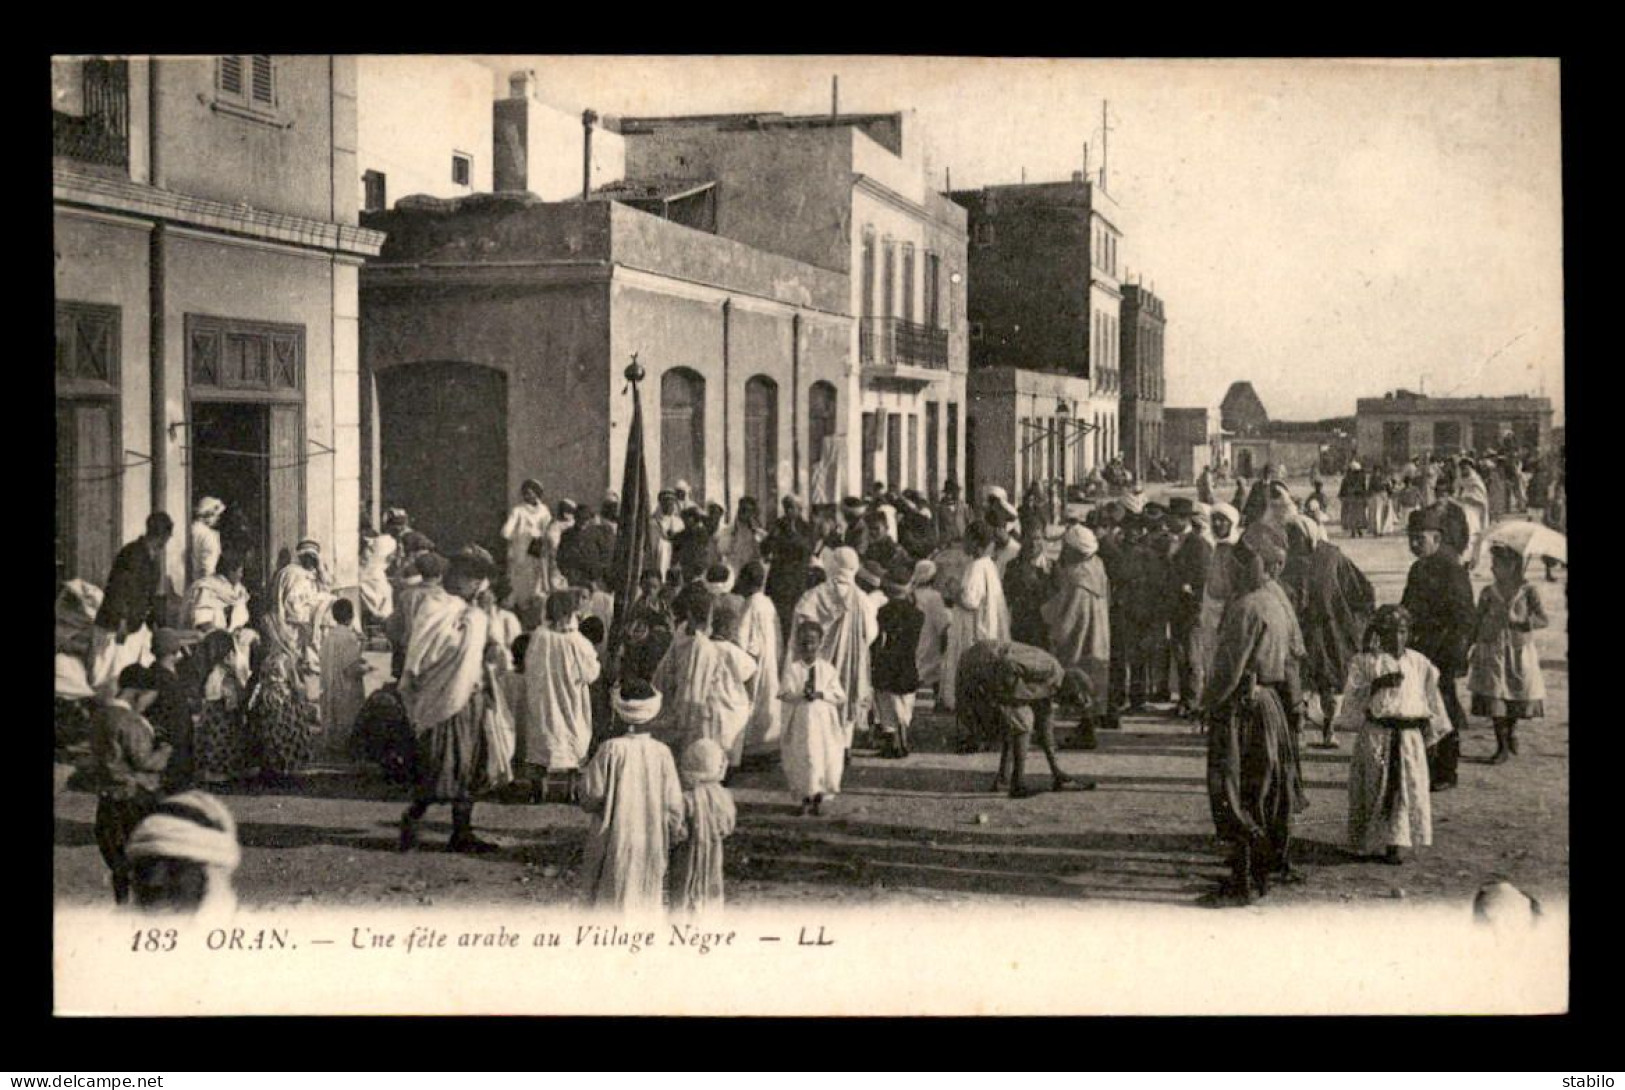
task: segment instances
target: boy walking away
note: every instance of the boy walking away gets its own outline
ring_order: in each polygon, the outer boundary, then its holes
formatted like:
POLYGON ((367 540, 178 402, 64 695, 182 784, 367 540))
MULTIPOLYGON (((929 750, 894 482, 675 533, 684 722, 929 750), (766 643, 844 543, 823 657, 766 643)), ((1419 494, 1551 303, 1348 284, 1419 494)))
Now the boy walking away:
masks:
POLYGON ((354 606, 348 599, 338 598, 331 607, 333 623, 324 634, 320 651, 321 671, 320 708, 323 726, 332 754, 337 755, 347 754, 349 736, 365 700, 364 679, 369 666, 362 657, 362 639, 354 624, 354 606))
POLYGON ((881 739, 880 757, 898 760, 909 755, 908 739, 919 681, 916 656, 925 615, 912 601, 910 590, 912 571, 905 563, 901 568, 890 573, 883 584, 888 601, 878 611, 879 635, 872 652, 872 677, 881 739))
POLYGON ((1549 625, 1537 588, 1524 577, 1525 558, 1511 547, 1495 541, 1490 550, 1493 582, 1481 592, 1469 661, 1468 688, 1472 701, 1471 713, 1491 717, 1496 737, 1496 750, 1489 763, 1502 764, 1518 753, 1517 720, 1542 717, 1545 688, 1534 632, 1549 625))
POLYGON ((1400 864, 1400 848, 1431 845, 1431 817, 1427 749, 1452 729, 1438 686, 1439 670, 1417 651, 1408 649, 1409 617, 1403 607, 1390 605, 1378 609, 1371 623, 1365 650, 1351 658, 1338 726, 1358 732, 1348 779, 1348 832, 1351 850, 1361 855, 1378 856, 1388 865, 1400 864))
POLYGON ((799 624, 794 635, 794 658, 787 663, 780 687, 780 698, 789 708, 783 736, 781 760, 792 797, 800 803, 800 815, 819 815, 825 795, 838 795, 843 771, 846 736, 840 710, 848 699, 834 665, 819 656, 825 633, 820 623, 806 619, 799 624))
POLYGON ((128 901, 131 885, 131 869, 126 850, 132 831, 157 806, 162 776, 171 756, 170 746, 157 742, 155 730, 143 715, 157 698, 157 682, 150 668, 133 663, 119 672, 116 694, 105 699, 96 711, 91 746, 99 796, 94 825, 96 842, 111 873, 115 902, 122 905, 128 901))
POLYGON ((697 914, 720 909, 724 906, 724 839, 734 831, 737 815, 734 801, 722 781, 728 770, 727 758, 720 746, 707 738, 691 742, 684 752, 679 767, 687 832, 686 840, 676 848, 673 871, 677 874, 673 900, 676 907, 683 912, 697 914))
MULTIPOLYGON (((553 591, 546 600, 546 623, 532 634, 526 652, 526 710, 523 718, 525 733, 520 760, 550 772, 569 772, 574 780, 587 762, 592 740, 592 712, 589 686, 600 676, 598 653, 579 630, 577 620, 578 594, 571 589, 553 591)), ((543 780, 538 776, 533 801, 540 801, 543 780)))
POLYGON ((581 806, 593 817, 585 848, 582 874, 588 903, 597 908, 618 910, 627 915, 657 913, 662 909, 670 843, 683 840, 685 805, 677 768, 668 746, 642 731, 661 712, 662 698, 646 681, 628 679, 611 698, 615 728, 622 732, 602 745, 585 770, 580 791, 581 806))

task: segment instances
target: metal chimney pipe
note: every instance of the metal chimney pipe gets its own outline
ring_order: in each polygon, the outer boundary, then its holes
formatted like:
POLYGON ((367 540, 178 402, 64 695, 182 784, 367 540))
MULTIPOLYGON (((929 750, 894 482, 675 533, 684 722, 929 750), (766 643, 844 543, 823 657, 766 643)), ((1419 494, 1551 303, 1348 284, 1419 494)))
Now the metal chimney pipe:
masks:
POLYGON ((590 199, 591 187, 592 155, 592 137, 593 127, 599 117, 592 109, 586 109, 581 116, 584 129, 583 162, 583 180, 582 197, 584 201, 590 199))

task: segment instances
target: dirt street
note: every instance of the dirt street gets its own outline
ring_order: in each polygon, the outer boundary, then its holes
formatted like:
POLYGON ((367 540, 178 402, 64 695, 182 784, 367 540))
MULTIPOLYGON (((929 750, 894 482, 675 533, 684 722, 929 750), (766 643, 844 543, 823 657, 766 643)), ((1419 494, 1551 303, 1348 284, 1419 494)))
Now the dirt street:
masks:
MULTIPOLYGON (((821 818, 798 818, 775 768, 747 770, 735 782, 740 824, 727 849, 728 896, 737 903, 819 900, 853 903, 998 899, 1101 899, 1193 904, 1224 871, 1222 851, 1212 834, 1204 776, 1205 739, 1165 713, 1129 718, 1093 752, 1062 752, 1065 769, 1098 780, 1099 790, 1015 800, 988 792, 997 754, 953 755, 950 722, 926 708, 917 719, 917 752, 905 761, 883 761, 860 749, 843 791, 821 818)), ((296 791, 241 790, 224 796, 239 820, 246 857, 236 879, 243 903, 257 906, 557 902, 575 896, 577 860, 588 819, 574 806, 482 803, 475 812, 478 828, 504 850, 481 858, 438 851, 450 829, 444 808, 430 812, 423 850, 403 855, 396 850, 396 826, 405 796, 367 770, 328 764, 311 770, 296 791)), ((1356 860, 1343 853, 1349 735, 1335 752, 1306 748, 1303 761, 1312 807, 1297 821, 1306 883, 1271 894, 1279 903, 1468 895, 1491 876, 1505 877, 1536 896, 1566 896, 1568 879, 1568 695, 1566 571, 1549 584, 1538 561, 1530 569, 1553 622, 1539 638, 1549 696, 1546 718, 1520 728, 1523 755, 1499 768, 1484 763, 1494 745, 1487 720, 1475 719, 1464 738, 1460 788, 1434 796, 1434 844, 1398 869, 1356 860)), ((69 785, 56 798, 55 886, 60 900, 83 903, 112 898, 93 837, 94 795, 69 785)), ((1410 559, 1402 536, 1354 540, 1333 538, 1369 574, 1383 603, 1398 600, 1410 559)), ((1030 766, 1035 786, 1049 782, 1035 746, 1030 766)))

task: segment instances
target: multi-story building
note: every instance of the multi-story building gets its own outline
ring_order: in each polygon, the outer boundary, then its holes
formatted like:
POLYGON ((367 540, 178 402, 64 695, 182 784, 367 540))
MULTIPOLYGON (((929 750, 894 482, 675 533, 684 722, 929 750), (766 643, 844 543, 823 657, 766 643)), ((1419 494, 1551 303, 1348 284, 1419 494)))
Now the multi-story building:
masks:
POLYGON ((455 198, 493 189, 492 117, 494 72, 479 61, 448 56, 378 54, 357 56, 357 158, 360 168, 361 208, 370 212, 392 207, 399 198, 415 195, 455 198))
MULTIPOLYGON (((1076 172, 1070 182, 1003 185, 953 193, 953 199, 968 211, 969 232, 971 366, 973 370, 1010 368, 1072 377, 1065 396, 1078 404, 1073 426, 1087 435, 1043 475, 1075 480, 1119 454, 1122 448, 1119 414, 1121 388, 1121 265, 1122 216, 1114 200, 1101 188, 1076 172)), ((1019 457, 1006 458, 1002 449, 977 451, 979 483, 1021 487, 1028 482, 998 477, 995 466, 1019 466, 1019 457)), ((978 419, 976 441, 985 447, 983 435, 1022 435, 1021 426, 978 419)), ((1004 400, 994 398, 977 406, 984 414, 1003 410, 1004 400)), ((1005 386, 1019 380, 987 380, 1005 386)))
POLYGON ((1400 390, 1378 398, 1360 398, 1356 404, 1356 427, 1359 454, 1394 466, 1427 451, 1442 455, 1469 449, 1477 451, 1500 449, 1509 444, 1525 449, 1549 449, 1551 442, 1553 407, 1549 398, 1524 396, 1498 397, 1435 398, 1400 390))
POLYGON ((1144 480, 1150 461, 1163 458, 1163 405, 1165 394, 1164 347, 1165 317, 1163 300, 1140 284, 1125 284, 1122 291, 1121 314, 1121 365, 1122 393, 1120 410, 1125 461, 1139 479, 1144 480))
POLYGON ((930 185, 920 136, 912 113, 799 117, 761 114, 621 119, 629 180, 692 201, 685 214, 698 217, 719 236, 848 278, 846 313, 857 318, 850 326, 849 377, 808 447, 813 499, 831 501, 875 480, 934 493, 946 478, 963 479, 965 380, 967 361, 965 212, 930 185))
POLYGON ((196 500, 210 494, 229 504, 223 537, 248 552, 250 579, 265 579, 279 554, 307 536, 319 539, 342 588, 357 584, 359 465, 357 277, 362 260, 378 251, 383 237, 358 226, 355 59, 313 55, 228 55, 207 58, 53 59, 53 195, 55 260, 58 577, 105 581, 116 548, 139 535, 148 512, 164 509, 178 525, 163 567, 174 593, 185 587, 186 526, 196 500))

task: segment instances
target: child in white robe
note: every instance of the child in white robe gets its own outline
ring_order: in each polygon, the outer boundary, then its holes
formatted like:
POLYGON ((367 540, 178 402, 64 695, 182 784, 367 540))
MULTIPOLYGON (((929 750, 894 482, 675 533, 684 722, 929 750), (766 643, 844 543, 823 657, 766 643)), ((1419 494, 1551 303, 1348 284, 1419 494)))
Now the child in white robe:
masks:
POLYGON ((814 621, 801 621, 794 636, 795 657, 786 664, 780 687, 780 700, 787 705, 787 718, 783 733, 781 758, 790 793, 800 804, 800 815, 820 814, 824 796, 839 794, 844 764, 845 732, 839 711, 847 698, 834 666, 819 656, 824 634, 822 626, 814 621))
POLYGON ((687 838, 675 851, 672 862, 674 878, 673 907, 681 911, 696 914, 722 908, 724 903, 724 839, 734 831, 738 814, 732 796, 722 782, 728 770, 728 760, 720 746, 708 739, 699 739, 687 746, 678 765, 683 793, 687 838))
POLYGON ((1392 865, 1401 863, 1399 848, 1431 845, 1430 778, 1426 751, 1452 730, 1440 692, 1438 669, 1418 651, 1408 649, 1409 617, 1403 607, 1392 605, 1380 608, 1369 625, 1365 651, 1351 659, 1344 695, 1335 723, 1340 729, 1359 732, 1351 759, 1348 782, 1348 832, 1351 850, 1392 865))
POLYGON ((361 637, 354 625, 354 605, 346 599, 338 598, 330 607, 332 622, 323 635, 320 652, 320 711, 327 745, 334 756, 347 754, 349 735, 365 699, 364 680, 369 668, 363 658, 361 637))

